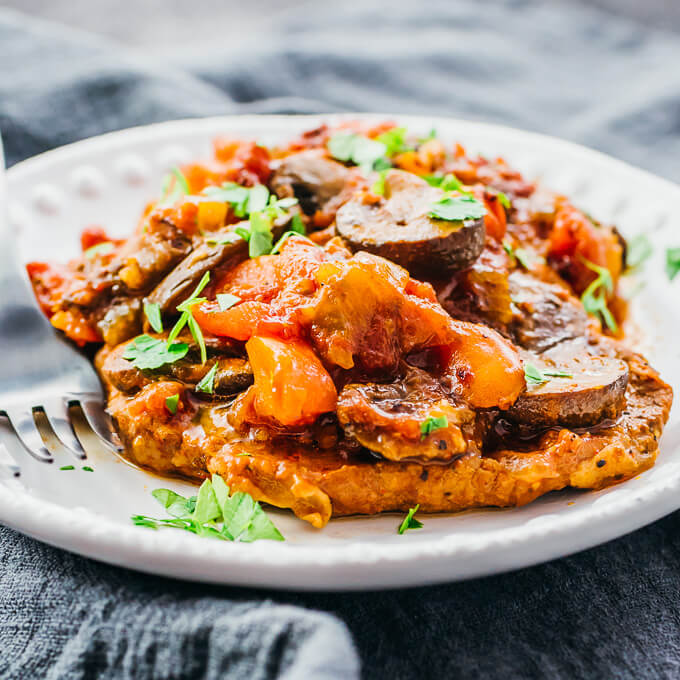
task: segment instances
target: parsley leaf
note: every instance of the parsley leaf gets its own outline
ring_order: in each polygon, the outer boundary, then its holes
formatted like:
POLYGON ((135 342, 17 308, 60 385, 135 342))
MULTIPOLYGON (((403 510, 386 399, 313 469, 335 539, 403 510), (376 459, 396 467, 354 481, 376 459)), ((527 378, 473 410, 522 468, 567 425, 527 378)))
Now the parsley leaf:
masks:
POLYGON ((453 173, 449 173, 445 175, 427 175, 422 177, 432 186, 440 188, 445 191, 458 191, 470 195, 466 190, 464 186, 453 173))
POLYGON ((176 414, 178 408, 179 400, 179 394, 175 394, 166 398, 165 403, 166 407, 171 414, 176 414))
POLYGON ((470 219, 477 219, 483 217, 486 213, 486 208, 482 203, 473 197, 468 195, 458 196, 452 196, 446 195, 430 206, 429 216, 438 219, 450 221, 462 221, 470 219))
POLYGON ((672 281, 680 270, 680 247, 666 248, 666 267, 665 267, 668 278, 672 281))
POLYGON ((613 332, 617 332, 618 328, 617 324, 612 314, 607 305, 607 295, 611 295, 614 289, 613 280, 608 269, 595 264, 583 258, 581 258, 585 265, 593 271, 598 274, 597 278, 588 285, 581 297, 581 301, 586 311, 591 314, 597 317, 613 332))
POLYGON ((382 142, 354 133, 341 132, 331 137, 328 142, 327 147, 332 156, 336 159, 345 162, 351 162, 361 167, 363 171, 380 170, 391 165, 385 157, 387 153, 387 146, 382 142))
POLYGON ((547 382, 547 379, 541 371, 533 364, 525 361, 524 366, 525 381, 526 379, 527 384, 531 384, 535 385, 540 384, 547 382))
POLYGON ((386 149, 385 155, 389 156, 393 156, 400 153, 413 150, 413 147, 406 144, 407 129, 404 127, 395 127, 379 135, 375 140, 385 145, 386 149))
POLYGON ((93 259, 98 255, 104 255, 112 253, 114 249, 114 244, 109 241, 105 241, 97 244, 91 247, 84 251, 83 255, 88 259, 93 259))
POLYGON ((398 528, 398 534, 402 535, 408 530, 414 529, 418 529, 423 527, 423 523, 413 517, 419 508, 419 504, 418 504, 409 510, 406 516, 398 528))
POLYGON ((508 197, 505 193, 499 191, 496 195, 502 206, 508 210, 512 209, 511 208, 511 203, 508 197))
POLYGON ((216 294, 216 298, 221 311, 225 311, 229 309, 242 300, 241 298, 235 295, 227 293, 216 294))
POLYGON ((249 257, 252 258, 267 254, 271 252, 273 244, 273 236, 271 230, 271 222, 262 212, 255 212, 250 215, 249 257))
POLYGON ((210 237, 206 238, 206 244, 210 246, 214 246, 227 245, 243 239, 239 234, 234 232, 230 232, 218 238, 216 237, 210 237))
POLYGON ((162 333, 163 328, 160 309, 160 305, 157 303, 144 302, 144 312, 147 319, 153 330, 158 333, 162 333))
POLYGON ((383 196, 385 192, 385 179, 389 168, 379 171, 379 176, 372 185, 371 190, 374 194, 378 195, 383 196))
POLYGON ((201 355, 201 360, 204 365, 207 358, 207 352, 203 335, 200 327, 192 315, 191 308, 195 305, 205 301, 207 299, 198 297, 210 280, 210 272, 205 272, 201 280, 191 295, 183 302, 177 306, 177 310, 183 313, 182 314, 168 336, 167 344, 170 345, 177 337, 186 324, 187 325, 194 339, 199 346, 201 355))
POLYGON ((639 234, 627 241, 626 256, 626 267, 630 269, 636 268, 646 261, 653 254, 653 247, 648 237, 644 234, 639 234))
POLYGON ((530 271, 537 266, 545 263, 545 259, 534 251, 533 249, 527 248, 517 248, 514 252, 514 256, 524 268, 530 271))
POLYGON ((572 378, 573 374, 557 369, 541 370, 533 364, 529 362, 525 362, 524 367, 525 379, 528 384, 537 385, 547 382, 549 377, 566 378, 572 378))
POLYGON ((68 471, 75 470, 75 466, 73 465, 66 465, 59 468, 60 471, 68 471))
POLYGON ((313 244, 313 241, 305 236, 296 231, 286 231, 278 240, 272 249, 270 253, 272 255, 279 253, 285 242, 292 236, 303 236, 303 238, 313 244))
POLYGON ((214 381, 218 366, 216 362, 211 368, 205 375, 197 384, 195 388, 197 392, 201 392, 211 394, 214 392, 214 381))
POLYGON ((172 206, 177 200, 190 193, 188 182, 182 172, 178 167, 173 167, 170 172, 164 178, 162 191, 163 195, 157 206, 163 208, 172 206))
POLYGON ((283 541, 283 537, 258 503, 249 494, 238 492, 230 496, 229 488, 219 475, 213 475, 211 480, 204 480, 196 497, 186 498, 168 489, 158 489, 151 493, 157 501, 172 515, 172 519, 162 519, 139 515, 134 515, 130 518, 135 525, 153 529, 164 527, 187 530, 199 536, 232 541, 250 542, 265 539, 283 541))
POLYGON ((425 437, 435 430, 448 427, 448 420, 446 416, 439 416, 435 417, 429 416, 420 424, 421 440, 425 439, 425 437))
POLYGON ((141 335, 128 345, 123 354, 124 359, 131 362, 135 367, 141 370, 151 370, 159 368, 164 365, 176 362, 184 357, 189 349, 187 343, 170 343, 160 339, 156 339, 148 335, 141 335))

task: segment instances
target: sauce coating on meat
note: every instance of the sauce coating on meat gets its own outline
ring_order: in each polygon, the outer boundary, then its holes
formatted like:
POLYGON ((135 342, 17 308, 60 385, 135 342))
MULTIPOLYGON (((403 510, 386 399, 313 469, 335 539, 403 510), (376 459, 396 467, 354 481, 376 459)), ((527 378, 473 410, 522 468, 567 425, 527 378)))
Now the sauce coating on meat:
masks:
POLYGON ((625 245, 615 228, 596 223, 563 197, 536 186, 502 160, 477 157, 435 138, 423 138, 390 124, 345 123, 339 128, 319 127, 282 146, 267 148, 248 140, 217 139, 212 160, 185 165, 171 175, 160 199, 148 205, 129 240, 110 240, 102 228, 91 228, 82 237, 83 254, 65 265, 32 262, 27 268, 39 302, 54 326, 77 344, 101 344, 95 363, 109 394, 109 407, 128 458, 155 471, 200 479, 218 472, 231 488, 292 511, 318 528, 335 515, 405 510, 419 503, 422 511, 450 511, 473 507, 520 505, 563 487, 599 488, 633 476, 653 464, 672 400, 671 387, 620 337, 624 305, 617 295, 625 245))

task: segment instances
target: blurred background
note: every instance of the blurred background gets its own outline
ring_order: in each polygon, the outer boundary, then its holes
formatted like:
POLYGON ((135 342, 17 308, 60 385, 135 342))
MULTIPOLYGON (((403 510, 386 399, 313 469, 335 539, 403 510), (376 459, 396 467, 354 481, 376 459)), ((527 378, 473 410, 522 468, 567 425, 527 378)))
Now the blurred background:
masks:
MULTIPOLYGON (((184 0, 139 0, 135 2, 110 0, 3 0, 0 5, 16 9, 34 16, 61 22, 70 26, 94 32, 158 57, 172 57, 180 50, 196 51, 225 44, 252 40, 257 33, 276 25, 284 15, 312 6, 323 7, 324 1, 310 3, 306 0, 203 0, 195 3, 184 0)), ((648 26, 680 31, 680 2, 676 0, 546 0, 545 4, 561 3, 590 5, 624 17, 629 17, 648 26)), ((347 13, 366 4, 360 0, 347 0, 342 3, 343 12, 347 13)), ((486 0, 479 0, 480 10, 484 5, 486 0)), ((422 5, 425 12, 427 5, 422 5)))

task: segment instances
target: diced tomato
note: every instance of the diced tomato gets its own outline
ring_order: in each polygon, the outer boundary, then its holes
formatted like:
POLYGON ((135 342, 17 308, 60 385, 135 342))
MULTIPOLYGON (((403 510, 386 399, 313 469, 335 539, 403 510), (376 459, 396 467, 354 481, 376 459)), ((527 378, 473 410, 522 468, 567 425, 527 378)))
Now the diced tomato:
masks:
POLYGON ((206 302, 192 308, 194 317, 203 330, 218 336, 228 337, 243 341, 248 340, 256 331, 261 320, 268 316, 271 307, 267 304, 257 301, 244 301, 224 311, 220 310, 219 305, 215 302, 206 302))
POLYGON ((81 249, 85 251, 94 246, 104 242, 112 242, 112 240, 101 226, 93 225, 85 228, 81 233, 80 242, 81 240, 81 249))
POLYGON ((609 227, 598 227, 584 214, 566 202, 557 210, 553 229, 550 235, 550 246, 549 255, 553 260, 561 273, 572 285, 577 293, 581 293, 597 275, 585 265, 583 259, 608 269, 615 282, 622 271, 623 259, 623 248, 615 233, 609 227))
POLYGON ((516 350, 512 344, 495 331, 485 326, 456 320, 451 320, 452 342, 448 347, 451 354, 446 372, 451 379, 453 388, 475 408, 507 408, 511 406, 525 387, 523 364, 516 350))
POLYGON ((35 293, 37 299, 44 313, 49 317, 54 313, 54 303, 65 284, 66 279, 62 268, 57 267, 41 262, 33 262, 26 265, 27 272, 35 293))
POLYGON ((81 315, 67 310, 60 310, 51 317, 51 322, 54 327, 64 332, 68 337, 76 342, 80 347, 90 342, 101 342, 102 340, 100 335, 96 329, 88 323, 86 319, 81 315))
POLYGON ((486 194, 486 191, 484 197, 484 202, 487 209, 487 213, 484 219, 485 223, 486 233, 498 241, 502 240, 506 232, 506 216, 505 209, 496 195, 486 194))
POLYGON ((254 395, 253 405, 258 416, 272 420, 284 426, 294 426, 312 423, 320 414, 335 410, 337 401, 337 391, 330 376, 309 345, 300 340, 284 341, 268 337, 254 336, 246 343, 246 348, 254 376, 254 395))
POLYGON ((169 381, 161 381, 151 383, 142 388, 138 394, 128 402, 127 409, 130 416, 151 415, 165 419, 169 419, 173 417, 166 404, 166 400, 176 395, 179 395, 176 413, 180 413, 186 410, 186 405, 183 400, 185 388, 181 383, 169 381))

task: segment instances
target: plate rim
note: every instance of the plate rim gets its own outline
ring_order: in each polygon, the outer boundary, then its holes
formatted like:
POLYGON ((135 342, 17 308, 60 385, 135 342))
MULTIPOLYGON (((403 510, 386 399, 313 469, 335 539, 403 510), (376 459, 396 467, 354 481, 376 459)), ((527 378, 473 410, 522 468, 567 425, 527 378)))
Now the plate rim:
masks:
MULTIPOLYGON (((625 494, 600 505, 573 509, 556 522, 540 521, 552 512, 519 526, 491 529, 475 536, 461 535, 460 527, 447 534, 404 544, 378 543, 360 539, 322 546, 264 542, 252 544, 229 544, 201 539, 182 532, 152 532, 98 516, 94 528, 87 512, 62 506, 0 483, 0 521, 43 542, 103 561, 148 572, 208 582, 302 590, 355 590, 415 586, 482 576, 520 568, 587 549, 631 532, 680 508, 680 470, 664 479, 652 481, 635 493, 625 494), (363 569, 385 561, 393 570, 387 583, 363 569), (422 571, 422 560, 435 560, 437 567, 422 571), (414 579, 407 568, 420 564, 419 580, 414 579), (316 576, 310 577, 309 567, 315 567, 316 576), (280 576, 272 582, 272 569, 280 576), (533 546, 532 550, 521 550, 521 546, 533 546), (248 574, 238 571, 248 565, 248 574), (569 536, 569 544, 560 545, 569 536), (295 570, 304 570, 304 578, 295 570)), ((61 146, 15 164, 7 171, 8 189, 35 170, 97 151, 133 145, 139 140, 168 139, 171 132, 214 135, 219 128, 229 132, 229 125, 266 121, 272 128, 311 121, 394 119, 407 125, 437 124, 491 132, 495 135, 508 135, 557 148, 632 172, 680 196, 680 185, 588 147, 550 136, 502 125, 447 117, 373 113, 333 113, 329 114, 279 115, 245 114, 171 120, 114 131, 61 146)))

